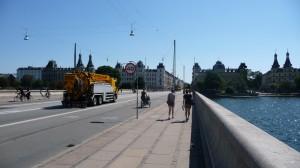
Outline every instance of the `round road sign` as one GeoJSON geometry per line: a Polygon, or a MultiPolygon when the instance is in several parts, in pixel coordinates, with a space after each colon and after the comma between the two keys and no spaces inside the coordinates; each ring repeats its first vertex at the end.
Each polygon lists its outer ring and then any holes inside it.
{"type": "Polygon", "coordinates": [[[135,69],[135,64],[131,63],[127,63],[125,67],[125,69],[126,73],[131,74],[133,74],[135,72],[136,68],[135,69]]]}

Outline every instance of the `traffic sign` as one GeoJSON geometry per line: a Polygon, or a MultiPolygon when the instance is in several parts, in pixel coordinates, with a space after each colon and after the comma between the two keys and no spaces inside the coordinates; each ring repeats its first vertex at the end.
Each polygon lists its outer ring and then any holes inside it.
{"type": "Polygon", "coordinates": [[[125,67],[125,69],[126,73],[131,74],[132,74],[136,71],[136,67],[135,64],[131,63],[127,63],[125,67]]]}

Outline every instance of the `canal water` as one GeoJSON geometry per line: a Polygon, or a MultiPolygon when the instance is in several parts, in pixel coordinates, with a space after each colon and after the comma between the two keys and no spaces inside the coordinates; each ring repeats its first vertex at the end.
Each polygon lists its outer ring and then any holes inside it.
{"type": "Polygon", "coordinates": [[[299,152],[300,152],[300,97],[252,97],[250,98],[223,98],[213,99],[214,101],[243,118],[252,124],[258,127],[273,136],[285,143],[299,152]]]}

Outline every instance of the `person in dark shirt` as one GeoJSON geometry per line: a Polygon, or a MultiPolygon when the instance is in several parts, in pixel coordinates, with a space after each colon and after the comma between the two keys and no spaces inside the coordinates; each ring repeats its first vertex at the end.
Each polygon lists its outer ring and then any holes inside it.
{"type": "Polygon", "coordinates": [[[147,94],[144,88],[141,94],[141,98],[144,103],[147,95],[147,94]]]}
{"type": "Polygon", "coordinates": [[[183,101],[184,106],[185,110],[186,123],[187,122],[188,122],[190,114],[190,110],[193,103],[192,96],[189,91],[190,90],[186,90],[186,91],[183,97],[184,98],[183,101]]]}

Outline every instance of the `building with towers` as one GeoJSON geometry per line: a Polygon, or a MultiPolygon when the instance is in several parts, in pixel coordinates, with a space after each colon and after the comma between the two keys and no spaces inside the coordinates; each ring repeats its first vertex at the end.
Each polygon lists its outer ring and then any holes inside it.
{"type": "Polygon", "coordinates": [[[49,82],[49,83],[53,81],[59,82],[63,82],[65,73],[75,72],[74,71],[74,70],[83,72],[84,71],[90,72],[91,73],[95,72],[95,69],[92,61],[92,57],[91,53],[89,56],[89,60],[87,66],[88,67],[85,67],[82,61],[82,56],[80,52],[79,56],[78,61],[75,68],[63,68],[58,66],[55,60],[49,60],[46,66],[44,67],[33,67],[29,66],[25,68],[18,68],[17,71],[17,80],[21,80],[22,77],[26,74],[34,76],[35,80],[41,80],[49,82]]]}
{"type": "Polygon", "coordinates": [[[274,56],[274,60],[270,70],[266,73],[263,76],[263,78],[262,85],[266,87],[273,83],[279,85],[283,82],[285,81],[289,82],[294,83],[294,79],[299,75],[300,75],[300,69],[298,68],[293,68],[290,59],[290,55],[288,51],[287,51],[286,55],[286,59],[285,62],[281,68],[277,58],[277,53],[275,52],[274,56]]]}
{"type": "Polygon", "coordinates": [[[217,72],[222,79],[226,81],[233,81],[240,77],[240,75],[239,71],[242,69],[247,69],[247,67],[245,63],[241,63],[238,68],[225,68],[225,66],[222,62],[218,60],[215,64],[212,69],[201,69],[201,68],[198,63],[195,63],[193,67],[193,82],[196,82],[197,80],[202,81],[204,81],[206,77],[208,72],[212,71],[217,72]]]}

